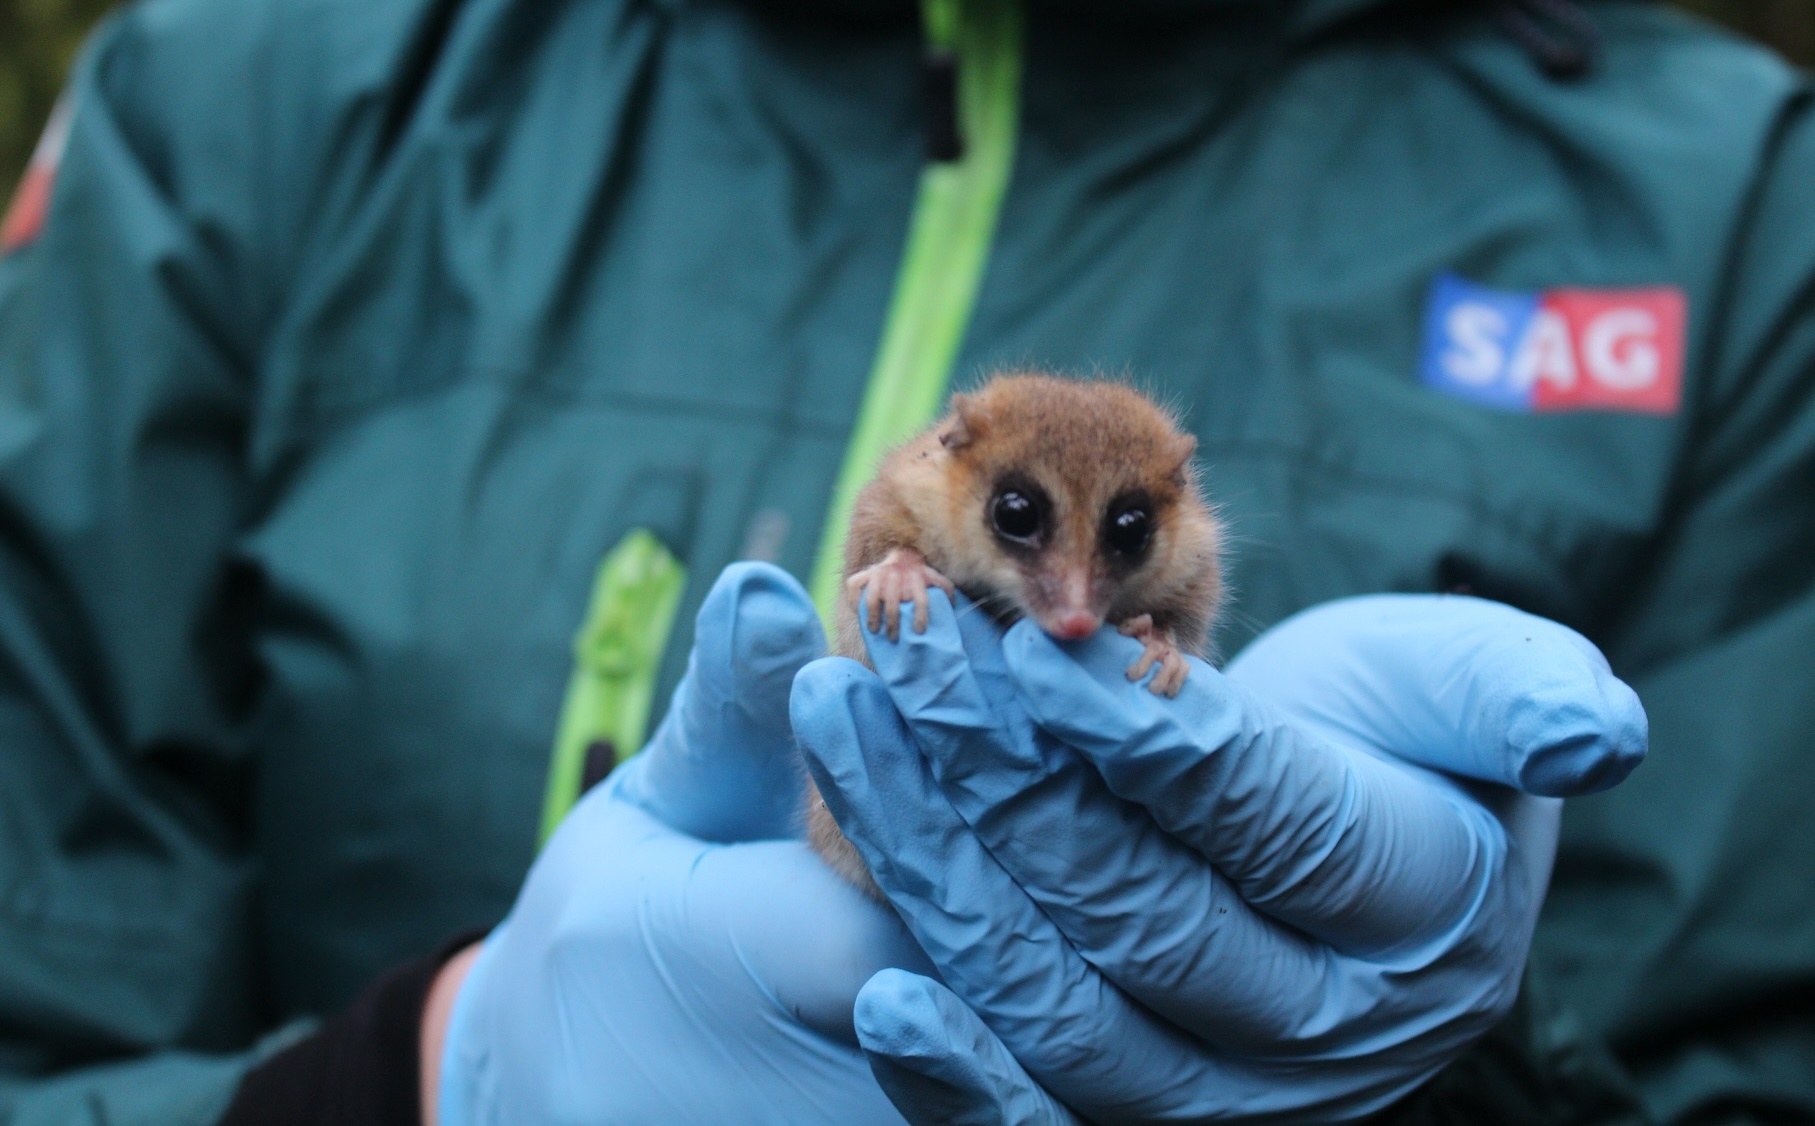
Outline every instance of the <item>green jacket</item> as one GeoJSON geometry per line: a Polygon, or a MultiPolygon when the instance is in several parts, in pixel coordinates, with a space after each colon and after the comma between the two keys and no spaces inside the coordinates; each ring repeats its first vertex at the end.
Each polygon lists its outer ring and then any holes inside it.
{"type": "MultiPolygon", "coordinates": [[[[87,51],[47,227],[0,264],[0,1122],[211,1122],[247,1063],[396,961],[505,912],[534,851],[549,745],[596,562],[632,527],[650,528],[689,568],[681,622],[724,563],[761,553],[806,576],[882,323],[924,151],[916,14],[888,0],[144,0],[112,20],[87,51]]],[[[1760,51],[1648,4],[1597,5],[1605,56],[1584,81],[1553,82],[1486,15],[1407,16],[1373,0],[1102,5],[1045,2],[1030,11],[1018,159],[958,369],[960,382],[1007,363],[1132,373],[1184,406],[1233,540],[1224,652],[1301,606],[1357,592],[1469,589],[1566,622],[1594,638],[1647,703],[1652,758],[1618,791],[1573,803],[1521,1010],[1402,1112],[1435,1120],[1713,1120],[1815,1113],[1815,397],[1815,128],[1802,79],[1760,51]],[[1445,320],[1443,277],[1500,289],[1515,321],[1542,295],[1567,321],[1610,290],[1668,286],[1687,300],[1679,406],[1617,398],[1598,410],[1504,410],[1426,379],[1449,347],[1486,362],[1493,334],[1445,320]]],[[[669,645],[663,684],[674,682],[689,636],[669,645]]]]}

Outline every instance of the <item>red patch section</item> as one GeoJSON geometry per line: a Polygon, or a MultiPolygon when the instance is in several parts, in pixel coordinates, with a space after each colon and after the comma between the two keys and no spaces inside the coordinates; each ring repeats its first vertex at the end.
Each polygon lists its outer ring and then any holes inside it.
{"type": "Polygon", "coordinates": [[[33,241],[41,231],[47,215],[54,177],[54,167],[35,162],[26,172],[0,226],[0,253],[11,252],[33,241]]]}
{"type": "Polygon", "coordinates": [[[1676,286],[1625,290],[1553,289],[1542,294],[1539,318],[1547,314],[1559,318],[1567,328],[1565,353],[1542,364],[1532,392],[1535,411],[1606,410],[1668,415],[1680,408],[1686,328],[1686,297],[1676,286]]]}
{"type": "Polygon", "coordinates": [[[72,102],[67,93],[56,104],[5,216],[0,222],[0,255],[30,243],[39,236],[46,222],[54,183],[68,136],[72,102]]]}

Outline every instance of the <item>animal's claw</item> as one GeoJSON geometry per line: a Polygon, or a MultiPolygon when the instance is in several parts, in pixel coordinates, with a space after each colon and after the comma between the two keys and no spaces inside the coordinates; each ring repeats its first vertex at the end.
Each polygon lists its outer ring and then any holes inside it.
{"type": "Polygon", "coordinates": [[[928,588],[936,586],[955,598],[955,588],[948,578],[928,564],[919,552],[906,548],[898,548],[890,551],[884,559],[851,575],[844,584],[848,593],[855,597],[861,592],[863,617],[870,632],[881,632],[885,624],[889,640],[898,640],[902,602],[913,602],[913,624],[916,632],[924,632],[929,624],[928,588]]]}
{"type": "Polygon", "coordinates": [[[1149,689],[1156,695],[1175,697],[1189,675],[1189,664],[1168,632],[1155,628],[1151,614],[1142,614],[1122,622],[1118,627],[1119,632],[1142,642],[1144,650],[1136,662],[1126,670],[1129,681],[1137,682],[1158,664],[1158,670],[1149,684],[1149,689]]]}

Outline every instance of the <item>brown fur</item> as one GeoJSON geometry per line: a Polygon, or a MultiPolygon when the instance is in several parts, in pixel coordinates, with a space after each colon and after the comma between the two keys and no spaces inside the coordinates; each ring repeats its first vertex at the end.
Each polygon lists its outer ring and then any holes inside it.
{"type": "MultiPolygon", "coordinates": [[[[1130,670],[1131,678],[1162,662],[1152,688],[1171,695],[1185,677],[1177,650],[1204,656],[1221,593],[1218,523],[1202,499],[1192,458],[1196,441],[1148,397],[1123,384],[1016,373],[996,377],[974,393],[954,396],[949,412],[932,427],[889,454],[855,504],[844,556],[848,586],[868,585],[892,565],[897,569],[886,589],[918,604],[916,628],[924,628],[924,595],[915,554],[1004,623],[1028,615],[1051,633],[1060,611],[1084,601],[1095,616],[1148,643],[1148,656],[1130,670]],[[1048,541],[1037,554],[1008,552],[992,531],[990,505],[1005,476],[1037,485],[1051,502],[1048,541]],[[1115,499],[1136,491],[1146,494],[1151,530],[1144,558],[1131,568],[1102,547],[1103,514],[1115,499]]],[[[841,834],[815,789],[808,808],[809,841],[834,868],[872,895],[878,894],[854,849],[841,834]]],[[[869,664],[860,629],[856,589],[849,589],[837,612],[836,652],[869,664]]],[[[892,599],[881,609],[894,636],[899,604],[892,599]]]]}

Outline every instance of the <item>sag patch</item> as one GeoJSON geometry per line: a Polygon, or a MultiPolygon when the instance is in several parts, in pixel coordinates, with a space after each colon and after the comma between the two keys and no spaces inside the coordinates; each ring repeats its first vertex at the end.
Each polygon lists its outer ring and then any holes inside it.
{"type": "Polygon", "coordinates": [[[1687,301],[1680,287],[1664,286],[1624,289],[1554,288],[1536,292],[1498,290],[1445,273],[1434,282],[1426,310],[1422,364],[1423,383],[1446,394],[1498,409],[1528,413],[1591,410],[1672,415],[1680,408],[1687,301]]]}
{"type": "Polygon", "coordinates": [[[52,189],[67,139],[70,116],[70,99],[66,94],[57,103],[0,225],[0,254],[8,253],[32,242],[42,230],[47,217],[52,189]]]}

